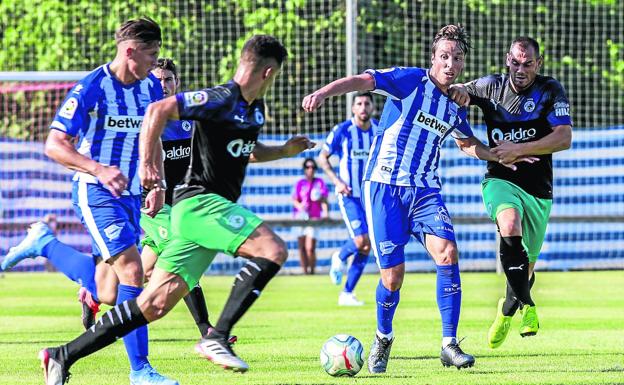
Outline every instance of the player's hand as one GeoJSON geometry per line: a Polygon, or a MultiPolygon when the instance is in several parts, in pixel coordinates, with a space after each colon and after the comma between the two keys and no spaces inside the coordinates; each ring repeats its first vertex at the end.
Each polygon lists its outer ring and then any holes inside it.
{"type": "Polygon", "coordinates": [[[494,140],[497,146],[489,150],[499,159],[499,163],[506,164],[512,164],[516,162],[518,158],[526,157],[521,151],[520,145],[509,141],[500,141],[494,140]]]}
{"type": "Polygon", "coordinates": [[[448,89],[448,93],[450,98],[456,103],[461,106],[467,107],[469,106],[470,98],[469,94],[466,88],[463,84],[452,84],[448,89]]]}
{"type": "Polygon", "coordinates": [[[287,140],[287,141],[284,145],[284,151],[285,157],[290,157],[298,154],[306,150],[314,148],[316,145],[316,143],[311,141],[308,137],[304,136],[295,136],[287,140]]]}
{"type": "Polygon", "coordinates": [[[350,196],[351,194],[351,188],[345,183],[341,180],[340,180],[335,184],[336,188],[336,192],[345,196],[350,196]]]}
{"type": "Polygon", "coordinates": [[[512,163],[504,163],[500,160],[499,159],[499,163],[505,167],[512,169],[510,170],[516,171],[518,167],[514,165],[517,163],[522,162],[530,163],[534,163],[540,160],[538,157],[528,156],[530,157],[522,157],[518,158],[512,163]]]}
{"type": "Polygon", "coordinates": [[[149,190],[162,187],[161,177],[157,166],[153,164],[140,161],[139,164],[139,171],[138,169],[141,185],[142,187],[149,190]]]}
{"type": "Polygon", "coordinates": [[[145,214],[153,218],[161,210],[164,205],[165,199],[165,190],[161,188],[154,188],[148,192],[147,196],[145,199],[144,207],[140,210],[145,214]]]}
{"type": "Polygon", "coordinates": [[[311,112],[316,110],[320,108],[323,104],[326,98],[323,93],[322,93],[317,90],[313,93],[303,98],[302,104],[302,108],[307,112],[311,112]]]}
{"type": "Polygon", "coordinates": [[[95,174],[96,178],[111,192],[114,197],[120,197],[122,193],[126,190],[128,182],[128,178],[121,172],[117,166],[110,166],[102,165],[98,169],[95,174]]]}

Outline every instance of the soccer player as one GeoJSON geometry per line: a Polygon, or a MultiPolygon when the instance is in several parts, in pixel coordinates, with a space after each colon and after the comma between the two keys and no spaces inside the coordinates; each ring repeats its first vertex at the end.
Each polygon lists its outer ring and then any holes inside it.
{"type": "MultiPolygon", "coordinates": [[[[96,269],[94,259],[57,240],[46,222],[36,222],[31,227],[26,238],[18,245],[13,247],[2,262],[2,268],[6,270],[26,258],[33,258],[40,255],[46,257],[54,266],[80,285],[84,285],[79,292],[79,298],[83,305],[82,319],[86,330],[93,325],[100,303],[115,305],[118,280],[107,263],[98,263],[96,269]]],[[[164,149],[165,184],[174,186],[183,180],[189,164],[192,129],[192,121],[170,120],[161,137],[164,149]]],[[[170,229],[169,224],[170,208],[172,200],[172,189],[158,191],[165,196],[165,205],[158,213],[142,212],[140,224],[145,233],[141,255],[142,264],[146,279],[150,276],[157,257],[169,240],[170,229]]],[[[208,319],[208,314],[202,289],[198,284],[184,299],[202,336],[206,336],[212,326],[208,319]]],[[[151,73],[160,81],[165,97],[174,95],[180,84],[179,76],[174,61],[167,58],[159,58],[156,67],[151,73]]],[[[144,198],[148,195],[148,190],[144,190],[144,198]]],[[[231,341],[235,341],[235,336],[231,336],[231,341]]]]}
{"type": "Polygon", "coordinates": [[[249,161],[266,161],[294,155],[314,145],[306,137],[294,137],[281,146],[266,146],[256,140],[265,120],[265,106],[262,98],[275,79],[287,54],[282,44],[272,36],[256,35],[245,43],[234,79],[224,85],[178,94],[151,105],[145,117],[140,149],[142,184],[147,188],[161,186],[160,136],[168,119],[191,119],[199,121],[193,135],[191,164],[184,183],[176,188],[171,216],[171,226],[174,236],[158,259],[146,290],[137,298],[125,301],[104,314],[94,326],[73,341],[59,347],[43,349],[40,354],[47,384],[62,384],[67,380],[69,367],[79,359],[105,347],[132,330],[163,317],[195,285],[218,251],[222,251],[250,259],[236,276],[232,290],[214,330],[197,345],[196,349],[216,364],[237,371],[247,371],[248,365],[235,354],[227,340],[231,329],[258,297],[265,286],[279,270],[287,255],[285,243],[265,224],[251,212],[234,203],[240,195],[246,167],[249,161]]]}
{"type": "MultiPolygon", "coordinates": [[[[158,80],[150,72],[156,65],[161,43],[161,30],[157,23],[147,17],[124,22],[114,33],[118,51],[113,61],[99,67],[84,78],[70,91],[55,117],[45,145],[45,152],[48,157],[75,171],[72,198],[76,212],[92,237],[94,253],[111,266],[119,281],[117,303],[136,298],[141,293],[144,279],[138,247],[140,232],[139,224],[141,200],[141,188],[138,173],[138,151],[139,133],[144,114],[149,104],[162,98],[162,88],[158,80]],[[74,138],[78,138],[78,148],[74,147],[74,138]]],[[[145,384],[178,384],[160,375],[151,366],[148,360],[148,340],[147,327],[143,326],[125,336],[124,341],[131,366],[130,383],[134,385],[145,384]]],[[[154,191],[147,199],[154,200],[154,191]]]]}
{"type": "Polygon", "coordinates": [[[467,110],[448,99],[448,88],[461,73],[468,48],[467,35],[462,27],[448,24],[436,34],[431,47],[431,68],[401,67],[379,70],[368,70],[362,74],[339,79],[319,89],[303,99],[302,107],[309,112],[319,108],[326,98],[354,91],[372,91],[387,96],[377,132],[374,138],[364,177],[363,198],[371,243],[381,274],[376,293],[377,311],[377,330],[368,360],[368,368],[371,373],[386,372],[391,346],[394,340],[392,322],[399,300],[399,293],[405,273],[404,247],[412,234],[420,241],[435,262],[437,273],[437,299],[442,321],[442,338],[441,361],[444,366],[469,367],[475,363],[474,357],[463,352],[456,338],[461,302],[461,288],[457,248],[451,219],[440,193],[440,182],[437,172],[441,142],[451,134],[461,147],[481,159],[498,161],[497,156],[474,136],[466,118],[467,110]]]}
{"type": "Polygon", "coordinates": [[[361,201],[361,184],[368,155],[378,123],[375,119],[370,118],[374,110],[373,97],[370,92],[363,92],[355,95],[352,102],[352,118],[337,125],[332,129],[325,142],[318,158],[318,163],[336,187],[336,193],[342,216],[350,236],[341,249],[332,255],[329,274],[332,282],[337,285],[341,284],[343,274],[348,258],[353,256],[344,289],[339,295],[338,306],[361,306],[365,303],[355,296],[354,291],[367,263],[370,250],[370,241],[366,224],[366,217],[361,201]],[[339,174],[335,173],[329,159],[335,153],[339,158],[339,174]]]}
{"type": "Polygon", "coordinates": [[[522,337],[532,336],[538,332],[539,324],[535,305],[530,292],[535,280],[534,267],[542,246],[552,204],[553,188],[552,153],[568,149],[571,145],[572,135],[572,122],[569,112],[569,103],[563,87],[555,78],[537,74],[543,62],[538,42],[530,37],[518,37],[512,43],[506,56],[507,74],[486,76],[467,83],[463,88],[469,95],[471,105],[476,105],[483,111],[489,144],[495,154],[505,164],[521,157],[532,156],[539,158],[538,162],[518,165],[517,171],[512,172],[495,161],[488,161],[486,174],[482,186],[483,201],[489,216],[496,223],[500,237],[500,260],[507,279],[506,296],[499,300],[496,317],[488,332],[488,343],[491,348],[497,348],[503,343],[509,331],[512,317],[520,308],[522,320],[519,332],[522,337]]]}

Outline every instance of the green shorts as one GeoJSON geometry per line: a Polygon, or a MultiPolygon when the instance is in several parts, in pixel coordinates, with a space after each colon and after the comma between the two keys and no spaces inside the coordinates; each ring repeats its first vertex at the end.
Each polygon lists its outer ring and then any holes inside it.
{"type": "Polygon", "coordinates": [[[154,218],[142,213],[140,221],[140,225],[145,234],[141,244],[144,246],[148,246],[158,255],[160,255],[170,240],[171,233],[170,228],[170,224],[171,206],[165,204],[161,210],[157,214],[154,218]]]}
{"type": "Polygon", "coordinates": [[[156,262],[156,266],[166,271],[177,274],[184,279],[190,289],[197,285],[201,276],[210,265],[217,252],[224,252],[233,256],[238,249],[257,227],[262,224],[262,220],[250,211],[216,194],[200,194],[180,201],[171,209],[171,222],[172,236],[170,241],[156,262]]]}
{"type": "Polygon", "coordinates": [[[497,215],[503,210],[510,208],[518,210],[521,216],[522,230],[522,240],[528,255],[530,262],[536,262],[542,247],[546,232],[550,212],[552,205],[552,200],[539,198],[527,193],[515,184],[505,180],[496,178],[487,178],[482,183],[482,188],[483,200],[487,211],[490,218],[496,222],[497,215]]]}

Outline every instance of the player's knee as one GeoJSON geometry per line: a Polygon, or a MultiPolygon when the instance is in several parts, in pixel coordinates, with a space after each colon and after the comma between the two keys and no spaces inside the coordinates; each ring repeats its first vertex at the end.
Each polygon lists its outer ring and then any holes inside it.
{"type": "Polygon", "coordinates": [[[403,276],[402,274],[394,273],[389,273],[391,274],[386,274],[382,275],[382,283],[385,288],[391,291],[395,291],[399,290],[402,286],[403,280],[403,276]]]}
{"type": "Polygon", "coordinates": [[[458,252],[457,248],[454,244],[450,243],[436,254],[434,257],[437,265],[450,265],[458,263],[458,252]]]}
{"type": "Polygon", "coordinates": [[[371,247],[370,242],[367,238],[363,238],[357,237],[354,239],[354,243],[359,253],[363,255],[368,255],[370,252],[371,247]]]}
{"type": "Polygon", "coordinates": [[[500,234],[504,237],[507,236],[519,236],[523,233],[522,232],[521,224],[520,224],[515,221],[499,221],[498,226],[500,234]]]}
{"type": "Polygon", "coordinates": [[[282,265],[286,260],[288,256],[288,252],[287,247],[285,243],[282,239],[277,236],[276,235],[270,245],[267,245],[267,254],[262,256],[280,265],[282,265]]]}
{"type": "Polygon", "coordinates": [[[161,318],[169,312],[170,308],[168,304],[166,293],[161,294],[153,293],[145,293],[145,295],[141,295],[137,300],[143,314],[148,321],[153,321],[161,318]]]}

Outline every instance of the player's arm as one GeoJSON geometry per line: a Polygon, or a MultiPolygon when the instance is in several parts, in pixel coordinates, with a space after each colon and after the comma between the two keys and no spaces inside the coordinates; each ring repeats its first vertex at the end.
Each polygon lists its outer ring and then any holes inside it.
{"type": "Polygon", "coordinates": [[[314,147],[315,143],[311,141],[306,136],[294,136],[282,145],[276,146],[271,146],[260,143],[262,142],[257,142],[251,155],[250,156],[250,162],[265,162],[294,156],[304,151],[314,147]]]}
{"type": "Polygon", "coordinates": [[[74,148],[72,136],[62,131],[53,128],[48,135],[44,148],[45,155],[64,166],[72,170],[89,174],[95,176],[114,196],[119,197],[126,188],[128,181],[127,177],[115,166],[107,166],[100,163],[81,154],[74,148]]]}
{"type": "Polygon", "coordinates": [[[164,164],[162,142],[160,139],[156,144],[154,151],[155,160],[155,164],[160,165],[160,174],[163,178],[160,185],[150,189],[145,198],[144,206],[141,211],[152,218],[155,217],[165,204],[165,193],[167,187],[165,181],[164,164]]]}
{"type": "Polygon", "coordinates": [[[570,148],[572,140],[572,127],[569,125],[559,125],[552,128],[553,132],[536,141],[523,143],[516,143],[504,141],[497,142],[497,147],[493,148],[492,152],[496,154],[504,163],[521,157],[550,154],[570,148]]]}
{"type": "Polygon", "coordinates": [[[473,136],[466,138],[454,138],[456,143],[462,152],[474,158],[482,160],[497,162],[515,171],[518,168],[513,164],[520,162],[534,163],[540,159],[533,156],[523,156],[510,160],[501,159],[496,153],[477,138],[473,136]]]}
{"type": "Polygon", "coordinates": [[[163,184],[164,178],[162,156],[162,144],[160,138],[168,120],[177,120],[179,117],[177,101],[175,95],[153,103],[148,106],[148,107],[142,123],[139,145],[139,174],[142,186],[147,189],[160,188],[164,188],[163,184]]]}
{"type": "Polygon", "coordinates": [[[360,91],[372,91],[375,87],[375,82],[373,76],[368,73],[364,73],[358,75],[346,77],[336,80],[315,91],[311,94],[306,96],[303,100],[302,107],[306,112],[311,112],[316,110],[321,107],[325,100],[330,97],[341,95],[349,92],[360,91]]]}
{"type": "Polygon", "coordinates": [[[320,153],[318,159],[318,163],[321,168],[328,177],[336,187],[336,192],[342,194],[347,195],[351,195],[351,190],[340,178],[334,171],[329,159],[331,156],[327,150],[323,149],[320,153]]]}

